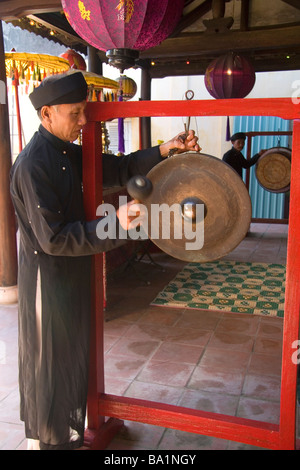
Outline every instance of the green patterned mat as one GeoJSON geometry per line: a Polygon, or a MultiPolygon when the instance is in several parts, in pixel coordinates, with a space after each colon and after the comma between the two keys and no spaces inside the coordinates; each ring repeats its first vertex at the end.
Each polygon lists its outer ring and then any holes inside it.
{"type": "Polygon", "coordinates": [[[228,261],[217,261],[209,263],[190,263],[160,292],[152,304],[161,306],[211,310],[220,310],[230,312],[259,315],[283,317],[284,311],[285,287],[285,276],[286,270],[285,265],[228,261]]]}

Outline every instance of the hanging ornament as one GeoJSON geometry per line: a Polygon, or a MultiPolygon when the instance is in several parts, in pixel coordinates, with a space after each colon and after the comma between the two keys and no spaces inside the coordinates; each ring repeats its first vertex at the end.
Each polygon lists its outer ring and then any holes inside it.
{"type": "Polygon", "coordinates": [[[184,0],[139,0],[84,0],[80,1],[68,0],[62,0],[62,5],[67,19],[77,34],[95,48],[105,51],[110,64],[118,68],[122,72],[127,68],[134,66],[139,56],[139,51],[148,49],[159,44],[171,34],[181,17],[184,5],[184,0]]]}
{"type": "Polygon", "coordinates": [[[14,89],[15,97],[17,121],[19,141],[19,151],[23,150],[23,136],[19,98],[19,88],[21,87],[23,93],[29,94],[33,89],[35,87],[39,85],[41,80],[46,76],[51,74],[64,72],[68,70],[70,66],[66,59],[44,54],[20,53],[16,52],[14,48],[11,52],[5,53],[5,60],[6,74],[11,80],[11,84],[14,89]]]}
{"type": "Polygon", "coordinates": [[[255,72],[251,63],[244,57],[232,52],[221,56],[210,63],[205,72],[205,85],[209,93],[215,98],[219,99],[244,98],[250,93],[255,83],[255,72]]]}
{"type": "Polygon", "coordinates": [[[122,92],[122,99],[123,101],[127,101],[133,98],[135,95],[137,91],[137,86],[134,80],[130,78],[125,75],[121,75],[120,77],[115,80],[115,81],[119,83],[118,97],[122,92]]]}
{"type": "Polygon", "coordinates": [[[64,53],[60,54],[60,58],[61,57],[65,58],[69,62],[71,69],[76,69],[85,71],[86,69],[86,63],[84,59],[80,54],[75,51],[71,49],[69,49],[64,53]]]}
{"type": "MultiPolygon", "coordinates": [[[[118,101],[127,101],[131,99],[135,96],[137,90],[137,86],[134,80],[130,78],[125,75],[121,75],[116,81],[119,85],[117,96],[118,96],[118,101]]],[[[124,118],[118,118],[118,146],[119,154],[124,154],[125,152],[124,126],[124,118]]]]}

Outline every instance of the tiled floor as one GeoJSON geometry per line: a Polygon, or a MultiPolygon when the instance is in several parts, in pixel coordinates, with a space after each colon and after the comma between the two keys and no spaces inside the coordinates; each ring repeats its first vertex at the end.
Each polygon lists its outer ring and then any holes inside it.
{"type": "MultiPolygon", "coordinates": [[[[105,377],[107,393],[137,398],[274,423],[278,422],[279,414],[282,333],[283,319],[236,314],[156,307],[149,305],[156,295],[177,273],[185,263],[157,253],[154,257],[161,267],[143,261],[135,265],[135,270],[130,267],[111,276],[108,283],[108,305],[105,324],[105,377]]],[[[18,417],[17,348],[17,307],[13,305],[0,308],[0,449],[25,449],[23,426],[18,417]]],[[[203,449],[220,450],[257,449],[250,446],[215,438],[126,421],[123,428],[110,444],[109,449],[192,450],[203,449]]],[[[287,225],[252,224],[249,236],[226,258],[243,261],[254,261],[286,264],[287,225]]]]}

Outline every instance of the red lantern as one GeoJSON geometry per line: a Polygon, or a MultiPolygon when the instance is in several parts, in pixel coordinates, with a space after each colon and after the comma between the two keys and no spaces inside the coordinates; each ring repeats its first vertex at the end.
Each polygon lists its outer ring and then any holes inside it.
{"type": "Polygon", "coordinates": [[[209,93],[215,98],[223,99],[226,98],[243,98],[249,94],[255,83],[255,72],[253,67],[249,61],[246,58],[231,52],[216,59],[207,67],[205,75],[205,85],[209,93]]]}
{"type": "Polygon", "coordinates": [[[144,50],[159,44],[171,34],[179,20],[183,10],[184,0],[138,0],[84,0],[80,1],[68,0],[62,0],[62,4],[66,17],[75,31],[85,40],[96,48],[107,52],[109,63],[117,67],[122,71],[126,68],[133,66],[140,50],[144,50]]]}
{"type": "Polygon", "coordinates": [[[66,59],[69,63],[71,68],[85,71],[86,69],[86,63],[84,59],[80,54],[75,51],[71,49],[69,49],[64,53],[60,54],[60,57],[62,57],[66,59]]]}
{"type": "Polygon", "coordinates": [[[134,80],[130,78],[125,75],[121,75],[120,77],[115,80],[119,83],[119,85],[118,96],[122,94],[122,101],[126,101],[132,99],[135,95],[137,90],[137,86],[134,80]]]}

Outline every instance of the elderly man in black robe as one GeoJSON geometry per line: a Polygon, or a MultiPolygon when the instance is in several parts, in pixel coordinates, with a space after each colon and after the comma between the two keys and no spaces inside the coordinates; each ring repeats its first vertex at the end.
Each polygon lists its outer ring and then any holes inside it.
{"type": "MultiPolygon", "coordinates": [[[[81,147],[73,143],[86,122],[85,114],[87,87],[82,73],[47,78],[30,95],[31,102],[38,112],[41,122],[38,130],[16,160],[11,170],[11,194],[18,220],[20,235],[19,262],[19,362],[20,408],[21,419],[25,422],[25,432],[31,449],[52,450],[78,449],[83,443],[88,381],[91,255],[110,250],[123,244],[124,240],[99,239],[96,234],[98,220],[86,221],[83,207],[82,180],[82,156],[81,147]]],[[[189,132],[184,143],[177,137],[162,145],[121,157],[103,155],[103,186],[124,185],[134,174],[145,174],[168,154],[169,150],[176,147],[181,151],[200,150],[194,132],[189,132]]],[[[129,230],[131,221],[126,212],[117,210],[117,222],[125,230],[129,230]]]]}

